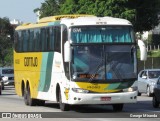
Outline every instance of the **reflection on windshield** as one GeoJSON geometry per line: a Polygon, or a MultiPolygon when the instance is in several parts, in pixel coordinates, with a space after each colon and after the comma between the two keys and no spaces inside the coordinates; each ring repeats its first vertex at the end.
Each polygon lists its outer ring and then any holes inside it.
{"type": "Polygon", "coordinates": [[[97,80],[118,80],[127,79],[136,78],[136,55],[132,56],[131,51],[131,45],[127,46],[120,45],[118,46],[113,46],[105,45],[107,46],[101,45],[93,45],[91,46],[73,46],[73,53],[72,72],[72,78],[75,79],[88,79],[88,81],[97,80]]]}

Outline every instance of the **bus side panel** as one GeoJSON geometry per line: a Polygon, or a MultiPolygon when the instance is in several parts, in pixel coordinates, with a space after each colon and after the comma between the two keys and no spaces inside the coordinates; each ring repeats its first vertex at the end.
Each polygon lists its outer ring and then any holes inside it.
{"type": "Polygon", "coordinates": [[[61,61],[62,59],[61,54],[57,52],[56,52],[53,54],[50,53],[50,55],[48,54],[42,56],[47,60],[41,65],[43,65],[42,70],[41,68],[42,71],[43,69],[43,74],[41,70],[41,76],[40,74],[40,76],[42,80],[41,79],[40,86],[38,92],[38,97],[36,98],[40,99],[54,101],[56,101],[56,87],[58,83],[64,82],[64,79],[62,79],[64,74],[63,72],[62,74],[62,61],[61,61]],[[48,70],[44,71],[45,69],[46,69],[48,70]]]}
{"type": "Polygon", "coordinates": [[[40,84],[38,90],[38,91],[47,92],[48,92],[50,86],[51,80],[52,67],[54,54],[52,53],[54,52],[49,52],[51,53],[43,53],[42,56],[41,70],[40,75],[40,84]]]}
{"type": "Polygon", "coordinates": [[[38,93],[38,89],[40,77],[40,72],[42,60],[42,53],[38,52],[40,53],[35,52],[37,53],[18,53],[14,52],[14,67],[15,83],[15,89],[17,94],[21,96],[22,96],[22,81],[24,81],[25,85],[28,80],[31,91],[31,94],[32,98],[36,98],[38,93]]]}

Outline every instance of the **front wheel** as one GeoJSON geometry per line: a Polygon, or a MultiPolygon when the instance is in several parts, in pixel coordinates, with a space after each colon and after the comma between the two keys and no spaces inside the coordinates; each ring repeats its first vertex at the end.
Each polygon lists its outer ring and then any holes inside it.
{"type": "Polygon", "coordinates": [[[138,96],[141,96],[141,94],[138,90],[138,96]]]}
{"type": "Polygon", "coordinates": [[[112,107],[113,105],[113,109],[115,112],[119,112],[123,110],[123,105],[125,104],[113,104],[112,107]]]}
{"type": "Polygon", "coordinates": [[[152,104],[154,108],[158,108],[159,104],[159,103],[156,98],[157,97],[153,96],[152,103],[152,104]]]}
{"type": "Polygon", "coordinates": [[[61,110],[64,111],[68,111],[70,108],[69,104],[66,104],[62,102],[61,90],[60,92],[59,90],[59,105],[61,110]]]}

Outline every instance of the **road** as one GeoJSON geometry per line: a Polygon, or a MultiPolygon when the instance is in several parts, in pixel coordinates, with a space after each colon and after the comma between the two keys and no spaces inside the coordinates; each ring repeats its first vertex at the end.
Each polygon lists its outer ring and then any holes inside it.
{"type": "MultiPolygon", "coordinates": [[[[19,114],[23,112],[27,113],[26,116],[29,113],[37,113],[37,115],[40,113],[42,117],[54,118],[83,118],[83,120],[87,120],[87,118],[95,118],[100,121],[107,118],[108,117],[112,119],[114,118],[118,120],[120,118],[128,118],[131,120],[138,117],[144,120],[144,116],[150,117],[149,116],[155,120],[159,120],[159,119],[154,117],[158,116],[160,118],[160,108],[158,108],[156,109],[152,107],[152,97],[148,97],[145,95],[139,96],[138,98],[138,102],[135,104],[125,104],[124,108],[122,112],[113,112],[112,107],[112,106],[108,105],[104,105],[84,106],[72,106],[71,110],[66,112],[62,112],[59,108],[58,104],[51,102],[47,101],[45,105],[46,106],[35,106],[31,107],[29,106],[25,106],[24,102],[22,97],[20,97],[15,94],[14,87],[10,86],[4,88],[6,89],[2,91],[2,95],[0,97],[0,112],[2,113],[6,112],[10,112],[19,114]]],[[[148,120],[151,118],[147,118],[148,120]]]]}

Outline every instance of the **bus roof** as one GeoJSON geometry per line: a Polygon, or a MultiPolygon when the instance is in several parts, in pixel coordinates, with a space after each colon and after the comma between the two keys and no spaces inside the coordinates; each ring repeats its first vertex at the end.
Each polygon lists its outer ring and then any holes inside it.
{"type": "Polygon", "coordinates": [[[73,19],[63,19],[61,20],[61,24],[64,24],[68,26],[79,26],[83,25],[81,26],[86,25],[132,25],[131,22],[127,21],[129,20],[119,18],[109,17],[97,17],[91,16],[93,17],[81,17],[73,19]]]}
{"type": "Polygon", "coordinates": [[[54,23],[52,22],[59,23],[60,23],[60,20],[64,18],[68,19],[71,18],[69,19],[73,18],[72,19],[80,17],[93,16],[93,15],[79,14],[75,15],[59,15],[55,16],[45,17],[39,20],[38,23],[26,23],[21,25],[16,28],[16,30],[20,30],[32,28],[36,28],[46,26],[50,25],[48,24],[50,23],[54,23]]]}
{"type": "Polygon", "coordinates": [[[34,28],[42,27],[52,25],[58,24],[62,23],[60,24],[65,24],[67,26],[89,25],[132,25],[128,20],[124,19],[109,17],[98,17],[91,15],[79,14],[81,15],[62,15],[46,17],[39,20],[39,22],[34,24],[30,23],[26,23],[21,25],[16,28],[16,30],[21,30],[25,29],[34,28]]]}
{"type": "Polygon", "coordinates": [[[93,15],[80,14],[78,15],[63,15],[53,16],[47,17],[40,19],[38,23],[42,23],[51,22],[55,21],[60,20],[63,18],[72,18],[72,19],[80,17],[93,16],[93,15]]]}

